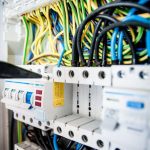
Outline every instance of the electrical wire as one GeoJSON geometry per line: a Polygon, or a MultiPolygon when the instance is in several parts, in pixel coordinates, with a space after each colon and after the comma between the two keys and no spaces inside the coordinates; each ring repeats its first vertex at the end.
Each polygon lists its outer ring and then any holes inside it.
{"type": "Polygon", "coordinates": [[[57,136],[58,135],[54,134],[53,139],[54,150],[59,150],[58,147],[57,140],[57,136]]]}
{"type": "Polygon", "coordinates": [[[100,13],[105,10],[108,9],[110,9],[122,6],[127,7],[135,7],[135,8],[140,10],[146,12],[150,13],[150,10],[147,8],[143,6],[138,5],[138,4],[127,2],[122,2],[118,3],[113,3],[100,7],[87,16],[85,20],[84,20],[80,26],[77,37],[77,44],[78,50],[82,65],[85,66],[86,66],[86,61],[85,61],[82,53],[81,44],[81,38],[83,31],[84,28],[86,24],[100,13]]]}
{"type": "MultiPolygon", "coordinates": [[[[98,18],[98,15],[108,15],[108,17],[115,18],[118,22],[123,21],[126,16],[128,16],[131,10],[135,13],[136,9],[140,16],[143,16],[147,18],[150,16],[145,6],[140,6],[135,3],[127,2],[112,1],[108,1],[100,0],[101,1],[93,0],[80,1],[78,0],[74,1],[70,0],[62,0],[55,3],[50,4],[42,8],[33,11],[24,15],[26,23],[23,20],[26,31],[26,36],[24,44],[26,47],[24,45],[24,62],[27,64],[53,64],[59,66],[63,65],[68,66],[95,66],[95,62],[93,61],[95,58],[94,52],[95,40],[98,38],[94,36],[99,21],[102,20],[101,27],[98,28],[97,35],[104,28],[112,23],[110,20],[105,26],[106,19],[98,18]],[[114,10],[113,14],[106,14],[114,10]],[[87,21],[90,15],[94,16],[87,21]],[[81,48],[83,49],[78,49],[80,43],[81,48]],[[81,39],[78,38],[80,33],[81,39]],[[84,22],[86,22],[84,26],[82,26],[84,22]],[[81,24],[79,28],[80,22],[81,24]],[[82,30],[82,32],[78,32],[82,30]],[[28,29],[28,36],[27,34],[28,29]],[[85,63],[84,65],[83,60],[85,63]]],[[[107,40],[105,36],[104,36],[102,41],[99,44],[99,57],[102,61],[98,63],[103,66],[110,65],[112,61],[112,57],[115,57],[116,63],[119,59],[119,64],[129,64],[132,58],[131,45],[123,35],[123,33],[119,35],[116,39],[118,44],[114,41],[113,47],[111,47],[111,43],[113,38],[112,31],[108,31],[107,34],[107,40]],[[115,49],[112,54],[112,48],[115,49]],[[120,37],[124,37],[122,41],[120,37]]],[[[144,39],[145,29],[138,27],[137,30],[129,26],[126,31],[132,36],[127,38],[133,41],[135,45],[135,49],[140,46],[140,41],[144,39]]],[[[146,49],[141,50],[143,51],[136,52],[136,57],[137,61],[141,63],[144,62],[147,57],[146,49]]]]}
{"type": "MultiPolygon", "coordinates": [[[[113,61],[117,60],[117,56],[116,58],[115,54],[116,56],[115,52],[116,54],[115,49],[116,37],[118,33],[118,30],[116,29],[113,34],[112,38],[111,42],[112,40],[111,45],[111,49],[112,59],[113,61]]],[[[121,64],[122,60],[122,55],[123,43],[122,45],[123,38],[123,34],[124,36],[123,32],[120,32],[118,46],[118,59],[121,64]]],[[[128,14],[126,18],[125,18],[121,21],[125,21],[126,19],[128,17],[134,14],[136,10],[135,8],[132,8],[128,14]]],[[[140,0],[139,3],[141,5],[145,4],[145,3],[149,1],[145,0],[141,0],[143,1],[140,0]]]]}
{"type": "MultiPolygon", "coordinates": [[[[100,40],[101,42],[103,35],[104,37],[104,34],[110,30],[115,28],[116,27],[124,27],[132,25],[133,26],[141,26],[147,29],[150,29],[150,24],[146,24],[141,22],[136,21],[132,22],[134,21],[128,21],[126,22],[121,22],[113,24],[105,28],[98,37],[95,45],[95,61],[98,62],[99,62],[98,52],[99,46],[100,40]]],[[[130,40],[130,38],[128,42],[132,45],[132,42],[130,40]]],[[[135,59],[134,58],[132,63],[135,63],[135,59]]],[[[114,61],[113,64],[115,64],[118,62],[114,61]]]]}
{"type": "MultiPolygon", "coordinates": [[[[91,50],[88,62],[88,65],[89,67],[92,66],[93,62],[93,56],[95,44],[99,29],[101,25],[102,21],[100,20],[97,25],[95,29],[95,31],[93,37],[91,46],[91,50]]],[[[107,15],[100,15],[96,17],[99,17],[97,18],[105,19],[112,22],[116,22],[118,21],[114,18],[107,15]]],[[[97,65],[100,65],[99,61],[97,65]]]]}
{"type": "MultiPolygon", "coordinates": [[[[150,21],[147,20],[139,16],[135,15],[127,17],[123,20],[123,22],[128,21],[137,21],[145,23],[150,23],[150,21]]],[[[121,63],[122,59],[122,51],[123,45],[122,44],[123,36],[123,32],[121,32],[120,35],[118,45],[118,58],[120,61],[121,63]]],[[[149,56],[150,52],[150,50],[147,46],[148,53],[148,57],[150,57],[150,54],[149,56]]],[[[150,41],[150,37],[148,35],[146,39],[149,41],[150,41]]]]}

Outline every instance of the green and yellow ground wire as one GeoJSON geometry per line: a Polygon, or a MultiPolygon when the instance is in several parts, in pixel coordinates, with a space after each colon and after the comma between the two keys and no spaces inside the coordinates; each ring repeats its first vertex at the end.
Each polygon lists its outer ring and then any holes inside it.
{"type": "MultiPolygon", "coordinates": [[[[62,51],[64,51],[64,53],[61,64],[67,66],[71,66],[72,54],[72,38],[74,35],[76,30],[79,25],[86,17],[90,13],[101,5],[105,5],[108,3],[112,2],[112,0],[103,0],[99,1],[95,0],[61,0],[51,4],[38,10],[36,10],[24,15],[22,18],[25,27],[26,35],[24,47],[24,55],[23,62],[26,64],[57,64],[60,58],[62,51]],[[32,25],[36,25],[36,30],[34,31],[32,29],[32,25]],[[33,31],[35,33],[35,37],[33,40],[33,31]],[[29,60],[29,56],[32,52],[32,56],[29,60]],[[53,18],[54,13],[57,19],[53,18]]],[[[82,36],[82,45],[85,49],[84,52],[84,56],[88,61],[89,54],[88,50],[90,49],[90,45],[91,43],[94,30],[94,23],[90,22],[86,27],[82,36]]],[[[141,26],[136,29],[129,28],[132,38],[135,44],[139,43],[145,31],[141,26]]],[[[124,64],[130,64],[131,60],[131,54],[129,46],[124,39],[123,52],[124,64]]],[[[119,20],[122,20],[128,13],[128,9],[116,9],[113,15],[119,20]]],[[[138,52],[139,57],[139,61],[142,62],[147,59],[146,48],[138,52]]],[[[107,60],[111,63],[110,46],[108,48],[107,60]]],[[[100,47],[99,56],[101,59],[102,55],[102,48],[104,44],[100,43],[100,47]]],[[[108,33],[108,41],[111,41],[112,31],[108,33]]],[[[150,16],[147,14],[141,14],[148,19],[150,16]]],[[[116,47],[117,49],[117,44],[116,47]]]]}

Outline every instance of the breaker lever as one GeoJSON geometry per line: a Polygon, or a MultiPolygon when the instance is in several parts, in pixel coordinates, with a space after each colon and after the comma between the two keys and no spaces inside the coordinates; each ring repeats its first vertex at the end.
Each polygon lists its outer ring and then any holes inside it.
{"type": "Polygon", "coordinates": [[[0,62],[0,78],[7,78],[5,79],[10,78],[42,78],[42,75],[37,73],[32,72],[28,70],[24,69],[14,65],[1,61],[0,62]]]}

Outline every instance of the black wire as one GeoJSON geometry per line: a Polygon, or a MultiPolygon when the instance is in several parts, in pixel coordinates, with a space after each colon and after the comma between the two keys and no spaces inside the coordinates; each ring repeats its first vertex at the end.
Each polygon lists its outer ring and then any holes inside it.
{"type": "MultiPolygon", "coordinates": [[[[106,66],[107,62],[106,63],[107,59],[107,33],[106,33],[103,38],[103,45],[102,58],[102,64],[100,65],[105,66],[106,66]]],[[[106,23],[105,25],[107,25],[106,23]]]]}
{"type": "Polygon", "coordinates": [[[32,142],[38,143],[35,141],[37,140],[33,140],[33,136],[35,139],[35,136],[34,131],[30,129],[29,131],[28,127],[30,126],[24,123],[24,125],[26,132],[26,137],[32,142]]]}
{"type": "Polygon", "coordinates": [[[41,136],[41,134],[39,130],[40,129],[34,128],[35,137],[38,144],[43,150],[48,150],[47,146],[46,146],[44,141],[43,143],[43,140],[41,136]]]}
{"type": "Polygon", "coordinates": [[[46,132],[49,143],[51,150],[55,150],[54,149],[50,135],[46,132]]]}
{"type": "Polygon", "coordinates": [[[49,150],[49,148],[46,144],[45,142],[46,142],[43,137],[42,135],[42,131],[39,129],[38,128],[39,136],[40,140],[45,149],[45,150],[49,150]]]}
{"type": "MultiPolygon", "coordinates": [[[[95,29],[95,31],[93,37],[91,46],[91,50],[88,62],[88,63],[89,68],[92,64],[93,60],[93,56],[94,50],[96,39],[97,38],[99,29],[101,25],[101,20],[100,20],[97,25],[95,29]]],[[[107,54],[106,56],[107,52],[107,39],[105,39],[105,45],[103,44],[102,60],[102,64],[98,61],[96,61],[96,65],[98,66],[100,65],[105,66],[106,64],[107,54]]],[[[118,20],[113,17],[111,17],[107,15],[100,15],[97,17],[106,19],[105,22],[106,20],[109,21],[116,23],[118,20]]],[[[123,30],[125,36],[128,42],[129,41],[130,41],[130,37],[126,30],[123,30]]],[[[135,53],[133,44],[130,42],[129,42],[130,44],[130,46],[132,49],[133,56],[135,56],[135,53]]],[[[108,38],[106,36],[108,35],[104,35],[104,38],[108,38]]],[[[104,25],[107,26],[107,24],[104,25]]]]}
{"type": "MultiPolygon", "coordinates": [[[[96,63],[99,63],[99,53],[98,55],[99,49],[99,44],[103,37],[108,31],[113,29],[117,27],[121,27],[132,26],[141,26],[147,29],[150,29],[150,24],[146,24],[142,22],[136,21],[128,21],[126,22],[121,22],[115,23],[105,28],[104,29],[98,37],[95,45],[95,59],[96,63]]],[[[132,47],[133,45],[131,40],[127,38],[129,36],[126,36],[126,38],[128,42],[128,44],[129,44],[132,51],[135,51],[133,50],[134,48],[132,47]]],[[[133,56],[133,62],[131,63],[136,64],[136,56],[133,56]]],[[[134,52],[131,53],[134,54],[134,52]]],[[[114,62],[113,62],[113,63],[117,64],[114,62]]]]}
{"type": "Polygon", "coordinates": [[[72,62],[71,62],[73,67],[75,67],[79,66],[79,56],[77,48],[77,36],[79,28],[76,30],[76,32],[73,38],[72,51],[72,62]]]}
{"type": "Polygon", "coordinates": [[[66,150],[71,150],[71,148],[75,142],[73,141],[69,141],[68,146],[67,144],[66,150]]]}
{"type": "MultiPolygon", "coordinates": [[[[92,66],[93,60],[94,49],[97,36],[98,36],[99,29],[101,25],[102,21],[101,19],[97,24],[97,25],[94,32],[91,45],[91,49],[89,57],[88,64],[89,67],[92,66]]],[[[97,18],[104,19],[105,19],[112,22],[118,22],[116,21],[118,20],[113,17],[111,17],[107,15],[98,15],[97,18]]]]}
{"type": "Polygon", "coordinates": [[[26,132],[26,135],[27,137],[30,141],[35,143],[38,144],[36,140],[34,132],[31,130],[30,130],[26,132]]]}
{"type": "MultiPolygon", "coordinates": [[[[106,66],[107,62],[107,41],[108,37],[107,39],[107,34],[105,34],[103,40],[103,45],[102,58],[102,62],[101,66],[106,66]]],[[[113,14],[114,10],[112,9],[107,12],[107,13],[109,16],[113,14]]],[[[107,25],[108,27],[109,22],[110,21],[106,20],[104,22],[104,29],[107,25]]]]}
{"type": "Polygon", "coordinates": [[[86,61],[85,61],[81,47],[81,39],[84,28],[87,23],[95,18],[98,14],[107,9],[110,9],[118,7],[127,7],[139,9],[139,10],[150,13],[150,9],[146,7],[139,5],[135,3],[127,2],[120,2],[116,3],[112,3],[105,5],[101,7],[100,7],[88,15],[86,18],[81,24],[78,31],[77,36],[77,45],[78,51],[81,61],[82,65],[85,66],[86,66],[86,61]]]}
{"type": "MultiPolygon", "coordinates": [[[[128,43],[131,50],[132,56],[132,64],[137,64],[137,58],[136,60],[137,56],[136,58],[136,53],[134,45],[134,43],[133,43],[131,38],[129,38],[130,35],[126,32],[125,31],[123,28],[122,30],[124,33],[126,39],[128,43]]],[[[118,60],[120,61],[116,63],[119,63],[119,65],[123,64],[123,59],[122,61],[118,60]]]]}
{"type": "MultiPolygon", "coordinates": [[[[89,67],[92,66],[93,62],[93,60],[94,48],[97,35],[100,27],[102,23],[102,20],[100,20],[97,24],[95,28],[95,29],[92,40],[91,44],[91,48],[89,57],[88,64],[89,67]]],[[[103,14],[102,16],[104,16],[103,14]]],[[[106,18],[105,17],[105,19],[106,19],[106,18]]]]}
{"type": "Polygon", "coordinates": [[[34,127],[34,132],[36,141],[39,146],[44,150],[45,150],[45,148],[41,143],[38,136],[37,131],[36,127],[35,129],[34,127]]]}
{"type": "Polygon", "coordinates": [[[25,124],[24,125],[27,132],[26,135],[30,141],[35,143],[39,145],[43,150],[50,150],[48,149],[54,150],[52,143],[52,141],[48,133],[46,132],[47,135],[43,137],[42,132],[41,130],[36,128],[30,129],[28,128],[31,127],[25,124]]]}
{"type": "Polygon", "coordinates": [[[12,114],[9,116],[11,117],[10,128],[9,135],[10,133],[9,138],[10,141],[9,148],[11,150],[15,149],[14,148],[14,135],[13,137],[14,133],[13,135],[14,131],[14,125],[15,121],[13,115],[13,111],[12,114]]]}

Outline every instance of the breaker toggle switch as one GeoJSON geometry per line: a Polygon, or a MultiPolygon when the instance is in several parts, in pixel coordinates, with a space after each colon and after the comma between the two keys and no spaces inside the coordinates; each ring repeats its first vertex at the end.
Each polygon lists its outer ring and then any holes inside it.
{"type": "Polygon", "coordinates": [[[10,93],[10,89],[9,88],[5,88],[3,92],[3,97],[9,98],[10,93]]]}
{"type": "Polygon", "coordinates": [[[25,92],[21,90],[19,90],[18,93],[18,99],[16,100],[20,100],[24,101],[25,96],[25,92]]]}
{"type": "Polygon", "coordinates": [[[32,104],[33,92],[27,92],[26,94],[26,98],[25,102],[28,104],[32,104]]]}
{"type": "Polygon", "coordinates": [[[11,99],[16,100],[17,96],[17,91],[15,89],[11,89],[10,96],[11,99]]]}

